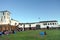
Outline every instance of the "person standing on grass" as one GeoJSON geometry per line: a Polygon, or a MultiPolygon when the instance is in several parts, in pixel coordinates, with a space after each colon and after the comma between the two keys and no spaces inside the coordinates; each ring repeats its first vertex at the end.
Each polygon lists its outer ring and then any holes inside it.
{"type": "Polygon", "coordinates": [[[45,30],[44,33],[46,35],[47,35],[45,30]]]}

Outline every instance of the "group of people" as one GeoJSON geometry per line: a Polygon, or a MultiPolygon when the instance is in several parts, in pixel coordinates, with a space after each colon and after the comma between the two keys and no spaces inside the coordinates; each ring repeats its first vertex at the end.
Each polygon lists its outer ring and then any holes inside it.
{"type": "Polygon", "coordinates": [[[0,31],[0,36],[3,35],[13,34],[17,33],[13,30],[10,31],[6,30],[5,31],[1,32],[3,31],[0,31]]]}

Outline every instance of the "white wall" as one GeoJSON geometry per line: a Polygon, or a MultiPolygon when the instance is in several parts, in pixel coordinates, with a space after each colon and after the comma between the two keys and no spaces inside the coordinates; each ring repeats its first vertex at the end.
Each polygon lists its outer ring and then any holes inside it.
{"type": "Polygon", "coordinates": [[[30,27],[29,24],[25,24],[25,28],[30,27]]]}
{"type": "Polygon", "coordinates": [[[7,11],[2,11],[4,12],[4,16],[2,12],[2,22],[1,20],[0,24],[9,24],[10,22],[10,13],[7,11]],[[8,14],[9,14],[9,15],[8,16],[8,14]]]}
{"type": "MultiPolygon", "coordinates": [[[[44,23],[35,23],[35,24],[31,24],[31,27],[36,27],[36,25],[40,25],[40,28],[47,28],[47,26],[49,26],[49,27],[60,27],[58,26],[58,22],[48,22],[47,24],[49,23],[56,23],[56,25],[43,25],[44,23]]],[[[30,27],[29,24],[25,24],[25,28],[30,27]]],[[[21,27],[23,27],[22,25],[21,27]]],[[[22,24],[23,25],[23,24],[22,24]]]]}
{"type": "Polygon", "coordinates": [[[36,24],[31,24],[31,27],[36,27],[36,24]]]}
{"type": "Polygon", "coordinates": [[[43,23],[39,24],[41,25],[41,28],[47,28],[47,26],[52,27],[58,27],[58,23],[56,22],[49,22],[46,24],[51,23],[56,23],[56,25],[43,25],[43,23]]]}
{"type": "Polygon", "coordinates": [[[14,20],[11,20],[11,25],[15,25],[16,22],[16,26],[20,23],[14,20]]]}

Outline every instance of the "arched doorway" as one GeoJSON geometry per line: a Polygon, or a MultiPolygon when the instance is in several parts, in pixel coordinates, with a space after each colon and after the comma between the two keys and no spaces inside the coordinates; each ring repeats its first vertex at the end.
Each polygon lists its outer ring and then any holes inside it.
{"type": "Polygon", "coordinates": [[[36,25],[36,29],[40,29],[40,25],[36,25]]]}
{"type": "Polygon", "coordinates": [[[29,30],[31,30],[31,24],[29,24],[29,30]]]}
{"type": "Polygon", "coordinates": [[[49,26],[47,26],[47,29],[49,29],[49,26]]]}

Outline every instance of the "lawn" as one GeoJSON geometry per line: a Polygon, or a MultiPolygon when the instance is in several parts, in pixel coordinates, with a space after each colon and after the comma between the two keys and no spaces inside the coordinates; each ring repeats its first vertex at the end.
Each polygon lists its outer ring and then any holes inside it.
{"type": "Polygon", "coordinates": [[[54,30],[32,30],[19,32],[15,32],[17,33],[15,34],[4,35],[0,36],[0,40],[60,40],[60,30],[56,30],[58,29],[54,30]],[[47,33],[47,35],[43,36],[43,37],[38,34],[42,31],[46,31],[47,33]]]}

